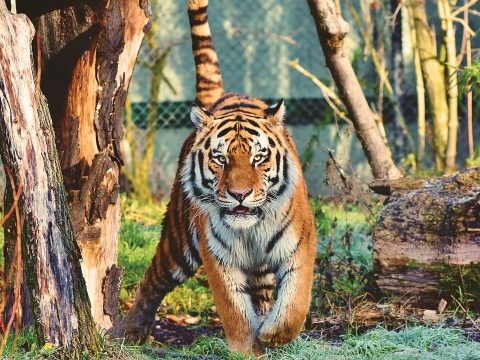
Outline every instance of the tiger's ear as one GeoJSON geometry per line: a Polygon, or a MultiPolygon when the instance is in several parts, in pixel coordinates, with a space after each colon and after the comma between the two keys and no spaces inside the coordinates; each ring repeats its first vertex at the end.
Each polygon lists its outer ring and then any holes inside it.
{"type": "Polygon", "coordinates": [[[282,100],[276,104],[269,106],[265,112],[266,112],[267,119],[274,125],[283,125],[284,119],[286,113],[286,109],[285,104],[283,98],[282,100]]]}
{"type": "Polygon", "coordinates": [[[199,130],[204,126],[210,121],[211,121],[213,117],[211,113],[205,109],[200,106],[196,105],[193,105],[191,109],[190,116],[191,120],[197,129],[198,130],[199,130]]]}

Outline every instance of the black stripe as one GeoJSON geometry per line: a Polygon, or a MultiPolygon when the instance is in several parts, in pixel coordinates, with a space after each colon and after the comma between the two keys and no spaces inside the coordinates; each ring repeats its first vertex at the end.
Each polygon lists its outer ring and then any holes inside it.
{"type": "Polygon", "coordinates": [[[198,84],[200,83],[207,84],[215,84],[220,86],[221,85],[221,81],[220,80],[214,81],[201,75],[197,73],[196,79],[198,84]]]}
{"type": "Polygon", "coordinates": [[[197,16],[207,12],[207,6],[204,6],[197,9],[188,9],[188,12],[190,16],[197,16]]]}
{"type": "Polygon", "coordinates": [[[286,276],[287,275],[299,269],[299,267],[296,268],[292,267],[287,270],[286,270],[282,276],[278,281],[277,284],[277,288],[280,289],[283,281],[286,276]]]}
{"type": "Polygon", "coordinates": [[[210,227],[211,233],[215,240],[221,244],[224,248],[230,251],[231,249],[225,241],[221,237],[219,234],[217,234],[215,230],[211,224],[210,222],[210,227]]]}
{"type": "Polygon", "coordinates": [[[263,109],[257,105],[250,103],[239,102],[234,104],[228,105],[225,106],[220,108],[218,111],[222,111],[227,110],[244,108],[259,109],[263,109]]]}
{"type": "Polygon", "coordinates": [[[213,182],[213,180],[208,179],[205,177],[203,165],[204,160],[204,156],[203,152],[199,151],[197,153],[200,172],[202,182],[202,186],[208,189],[214,190],[213,189],[211,185],[213,182]]]}
{"type": "Polygon", "coordinates": [[[228,99],[232,97],[234,97],[238,95],[235,93],[228,93],[219,99],[212,105],[211,109],[215,109],[218,106],[223,103],[228,99]]]}
{"type": "Polygon", "coordinates": [[[190,231],[190,221],[189,217],[190,213],[190,203],[185,197],[184,199],[184,203],[186,206],[186,210],[184,213],[184,220],[183,222],[184,226],[184,230],[187,235],[187,243],[189,251],[192,256],[199,266],[202,262],[199,253],[197,249],[193,243],[193,238],[194,234],[190,231]]]}
{"type": "Polygon", "coordinates": [[[253,112],[247,111],[246,110],[237,108],[232,111],[229,111],[218,116],[215,118],[219,120],[230,116],[236,113],[241,112],[244,117],[246,116],[250,116],[256,119],[263,119],[259,115],[253,112]]]}
{"type": "Polygon", "coordinates": [[[250,285],[250,289],[252,293],[253,292],[265,290],[273,290],[275,286],[273,285],[275,284],[263,284],[259,285],[250,285]]]}
{"type": "Polygon", "coordinates": [[[276,145],[274,141],[271,137],[268,137],[268,141],[270,146],[273,147],[277,146],[276,145]]]}
{"type": "Polygon", "coordinates": [[[221,138],[222,137],[229,133],[231,131],[235,131],[235,128],[233,127],[230,127],[226,128],[221,131],[217,134],[217,138],[221,138]]]}
{"type": "Polygon", "coordinates": [[[253,120],[247,119],[248,122],[252,125],[258,128],[260,128],[259,124],[255,121],[253,120]]]}
{"type": "MultiPolygon", "coordinates": [[[[160,263],[161,264],[161,268],[164,274],[163,278],[168,282],[166,283],[174,284],[178,284],[179,282],[173,278],[173,277],[166,263],[166,261],[163,261],[163,258],[160,263]]],[[[164,257],[163,257],[164,259],[166,258],[164,257]]]]}
{"type": "Polygon", "coordinates": [[[204,147],[206,150],[210,147],[211,141],[211,140],[209,137],[205,142],[204,147]]]}
{"type": "Polygon", "coordinates": [[[192,41],[206,41],[210,40],[211,42],[212,38],[211,35],[197,35],[192,33],[191,35],[192,37],[192,41]]]}
{"type": "Polygon", "coordinates": [[[210,64],[214,65],[218,67],[219,66],[217,61],[211,58],[208,54],[202,53],[203,54],[196,55],[194,56],[194,60],[196,65],[201,64],[210,64]]]}
{"type": "Polygon", "coordinates": [[[267,268],[268,269],[259,270],[255,270],[251,271],[251,275],[256,276],[254,277],[259,277],[267,275],[273,273],[273,271],[271,269],[267,268]]]}
{"type": "Polygon", "coordinates": [[[268,254],[274,247],[282,237],[284,233],[291,224],[292,223],[293,217],[291,217],[287,222],[269,241],[267,245],[267,249],[266,250],[268,254]]]}
{"type": "Polygon", "coordinates": [[[283,182],[278,191],[277,196],[281,196],[285,191],[286,190],[289,177],[288,176],[288,161],[286,153],[283,157],[283,182]]]}
{"type": "Polygon", "coordinates": [[[208,16],[205,12],[205,14],[194,15],[190,15],[189,18],[190,27],[206,24],[204,23],[208,22],[208,16]]]}
{"type": "Polygon", "coordinates": [[[203,193],[200,188],[196,185],[195,163],[195,153],[193,153],[192,152],[191,159],[190,179],[190,180],[194,195],[197,197],[201,197],[203,194],[203,193]]]}
{"type": "Polygon", "coordinates": [[[180,219],[180,215],[184,215],[183,208],[179,208],[178,211],[173,211],[173,224],[175,229],[178,229],[177,234],[181,235],[174,238],[172,236],[170,243],[171,254],[174,260],[178,266],[180,266],[183,272],[187,277],[191,277],[195,272],[191,266],[188,263],[184,255],[184,248],[183,246],[184,242],[188,243],[189,239],[188,233],[189,235],[188,227],[183,227],[182,229],[182,224],[188,224],[188,218],[186,219],[184,218],[180,219]]]}
{"type": "Polygon", "coordinates": [[[253,129],[247,128],[249,127],[244,127],[245,130],[251,134],[255,136],[260,136],[259,132],[253,129]]]}

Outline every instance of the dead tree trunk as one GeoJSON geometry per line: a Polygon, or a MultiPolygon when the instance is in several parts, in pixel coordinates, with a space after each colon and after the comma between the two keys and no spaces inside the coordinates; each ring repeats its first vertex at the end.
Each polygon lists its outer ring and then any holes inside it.
{"type": "Polygon", "coordinates": [[[408,301],[417,305],[424,304],[437,304],[442,297],[446,298],[456,293],[460,285],[463,291],[480,297],[480,168],[473,168],[455,175],[429,180],[402,179],[391,182],[376,182],[371,186],[374,191],[390,196],[376,224],[373,232],[375,265],[378,276],[377,284],[384,293],[402,296],[402,302],[408,301]]]}
{"type": "Polygon", "coordinates": [[[35,19],[39,46],[38,48],[42,78],[41,85],[50,105],[56,136],[56,143],[71,211],[75,237],[82,253],[82,268],[92,306],[92,314],[98,327],[110,328],[115,315],[115,300],[103,284],[119,281],[111,278],[119,274],[116,270],[118,236],[120,224],[119,181],[120,167],[123,163],[120,151],[120,141],[123,135],[122,118],[126,94],[137,55],[144,33],[148,29],[149,9],[147,0],[134,1],[124,0],[119,1],[108,0],[100,2],[82,1],[74,3],[67,1],[53,9],[51,3],[24,1],[19,2],[19,9],[35,19]]]}
{"type": "MultiPolygon", "coordinates": [[[[90,312],[90,305],[79,262],[79,252],[76,246],[57,155],[55,148],[52,124],[45,100],[36,93],[31,60],[31,44],[34,34],[33,26],[24,15],[10,15],[3,0],[0,0],[0,139],[0,151],[3,164],[14,176],[16,187],[22,184],[23,191],[20,198],[22,249],[26,279],[31,298],[37,334],[41,343],[49,342],[55,346],[63,348],[68,357],[79,358],[83,351],[97,351],[99,346],[93,321],[90,312]]],[[[17,267],[16,271],[23,271],[17,267]]]]}
{"type": "Polygon", "coordinates": [[[319,39],[328,67],[337,86],[341,97],[348,111],[349,117],[352,121],[372,171],[374,177],[378,179],[396,179],[402,176],[393,161],[390,150],[384,143],[374,119],[374,115],[369,107],[358,80],[348,59],[345,54],[343,41],[348,32],[348,25],[339,14],[332,0],[307,0],[315,23],[319,39]]]}

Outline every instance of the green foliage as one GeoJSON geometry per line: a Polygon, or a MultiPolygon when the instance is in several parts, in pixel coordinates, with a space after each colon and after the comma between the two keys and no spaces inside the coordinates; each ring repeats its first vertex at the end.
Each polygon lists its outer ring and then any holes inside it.
{"type": "Polygon", "coordinates": [[[480,166],[480,146],[478,146],[475,150],[473,155],[472,156],[467,158],[466,161],[466,165],[468,168],[473,167],[480,166]]]}
{"type": "Polygon", "coordinates": [[[143,204],[137,201],[122,196],[123,220],[121,225],[118,261],[119,265],[125,267],[125,274],[122,287],[122,298],[127,298],[132,295],[132,290],[142,279],[145,271],[152,259],[160,236],[161,224],[166,208],[166,203],[156,204],[143,204]]]}
{"type": "Polygon", "coordinates": [[[459,70],[458,79],[459,88],[462,93],[467,93],[471,91],[476,94],[479,94],[480,88],[480,61],[474,61],[472,65],[459,70]]]}
{"type": "Polygon", "coordinates": [[[318,235],[317,269],[314,282],[312,311],[324,314],[330,309],[331,305],[329,298],[334,297],[337,305],[341,305],[343,299],[354,297],[364,293],[366,287],[372,279],[373,266],[372,251],[372,241],[370,233],[370,227],[365,216],[357,206],[334,206],[325,204],[317,200],[312,200],[311,204],[315,216],[318,235]]]}

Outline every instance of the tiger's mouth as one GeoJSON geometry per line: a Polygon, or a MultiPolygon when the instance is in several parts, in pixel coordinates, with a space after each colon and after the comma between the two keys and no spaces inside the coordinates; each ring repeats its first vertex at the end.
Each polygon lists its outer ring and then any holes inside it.
{"type": "Polygon", "coordinates": [[[236,216],[242,217],[253,216],[259,216],[261,211],[260,208],[256,207],[252,207],[252,208],[241,205],[240,205],[231,209],[225,208],[223,211],[225,215],[236,216]]]}

